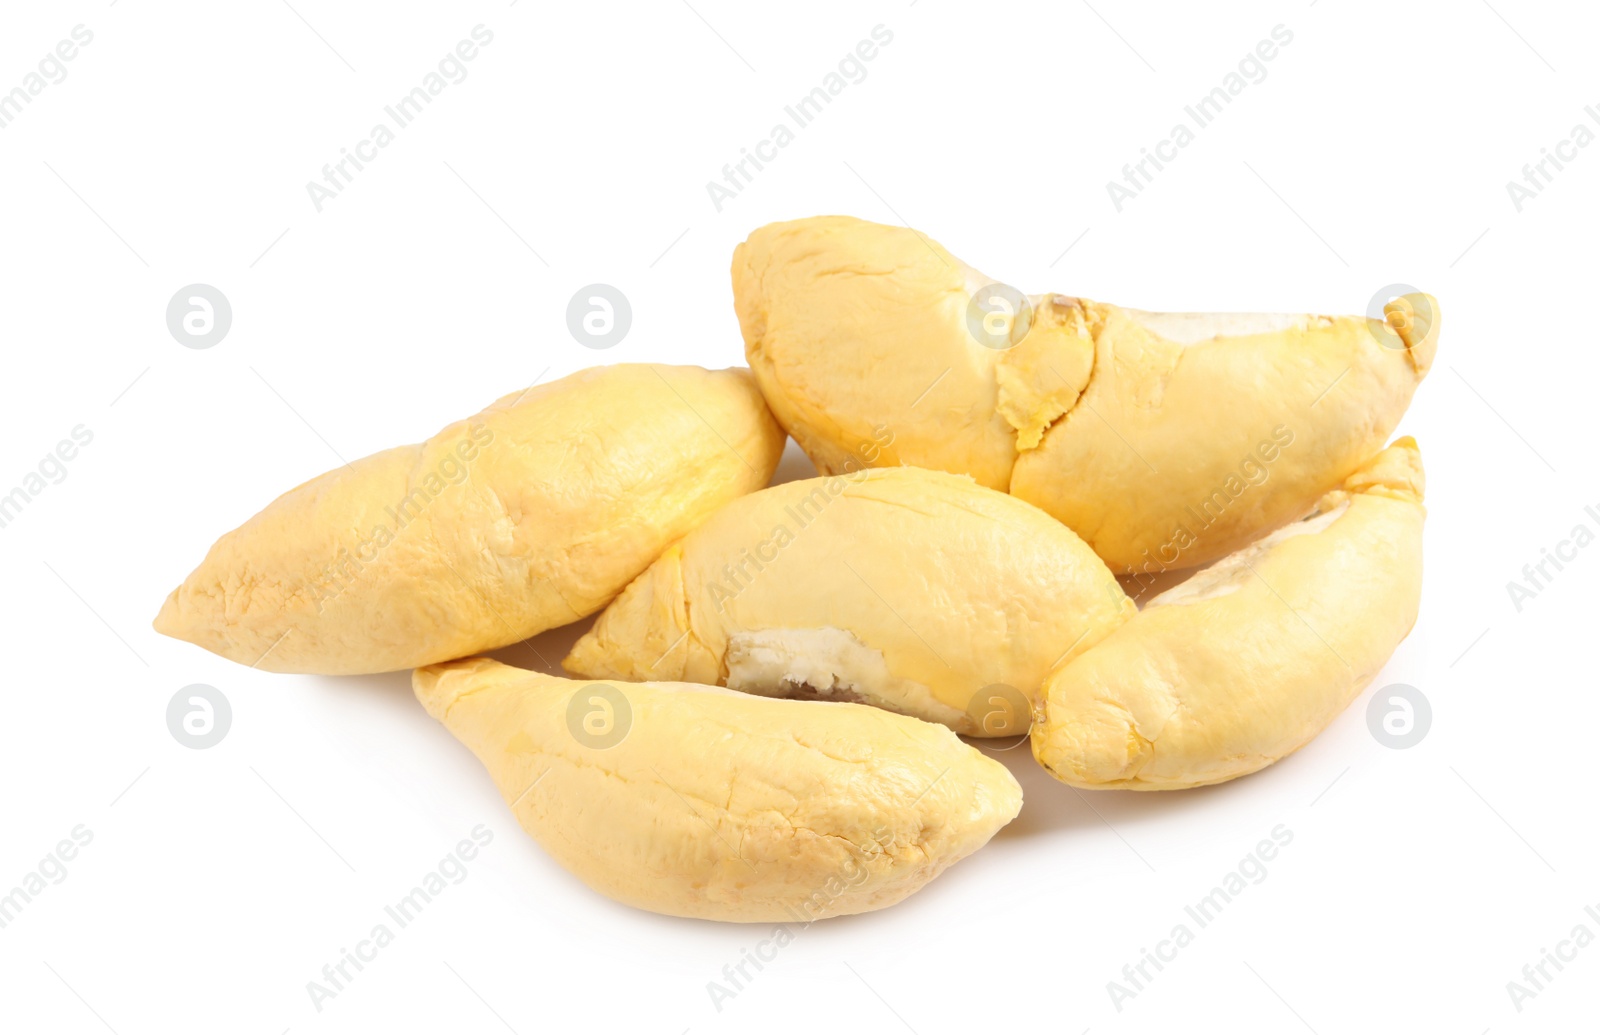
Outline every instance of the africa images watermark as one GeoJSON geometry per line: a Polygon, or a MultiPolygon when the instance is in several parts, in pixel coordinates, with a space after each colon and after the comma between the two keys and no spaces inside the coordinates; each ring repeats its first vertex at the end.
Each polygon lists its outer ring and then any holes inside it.
{"type": "Polygon", "coordinates": [[[12,88],[8,93],[0,94],[0,130],[7,128],[33,100],[50,86],[62,83],[68,76],[66,64],[77,57],[82,47],[86,47],[95,40],[93,32],[80,23],[72,28],[69,38],[61,40],[37,62],[36,70],[25,73],[19,86],[12,88]]]}
{"type": "Polygon", "coordinates": [[[70,439],[61,439],[55,447],[41,459],[35,470],[25,474],[18,485],[0,497],[0,528],[7,528],[16,520],[31,501],[43,493],[49,486],[59,484],[67,478],[68,472],[67,464],[77,457],[79,450],[93,442],[93,432],[82,423],[71,429],[70,439]]]}
{"type": "MultiPolygon", "coordinates": [[[[1541,148],[1541,159],[1536,162],[1522,165],[1523,184],[1513,180],[1507,181],[1506,188],[1511,202],[1518,213],[1522,212],[1525,203],[1541,195],[1554,180],[1556,174],[1564,170],[1567,164],[1576,160],[1584,149],[1596,140],[1596,131],[1580,121],[1575,124],[1569,134],[1551,147],[1541,148]]],[[[1584,112],[1596,125],[1600,125],[1600,105],[1585,106],[1584,112]]]]}
{"type": "Polygon", "coordinates": [[[1564,564],[1577,560],[1580,551],[1597,539],[1595,528],[1600,528],[1600,509],[1593,505],[1585,507],[1585,516],[1594,523],[1594,528],[1582,521],[1573,526],[1568,537],[1557,542],[1553,548],[1541,547],[1541,559],[1522,566],[1523,581],[1511,580],[1505,585],[1511,602],[1518,613],[1523,610],[1525,602],[1533,599],[1551,584],[1556,576],[1564,569],[1564,564]]]}
{"type": "MultiPolygon", "coordinates": [[[[1575,961],[1579,953],[1595,942],[1596,934],[1588,923],[1581,921],[1572,927],[1567,936],[1556,943],[1554,950],[1541,947],[1536,962],[1523,965],[1519,980],[1507,981],[1506,990],[1517,1013],[1521,1013],[1526,1003],[1540,995],[1565,969],[1565,965],[1575,961]]],[[[1584,906],[1584,913],[1588,920],[1600,926],[1600,906],[1592,904],[1584,906]]]]}
{"type": "Polygon", "coordinates": [[[385,107],[383,111],[395,128],[384,122],[376,123],[367,136],[350,148],[341,148],[341,157],[337,162],[325,164],[322,169],[323,183],[308,181],[305,187],[315,210],[320,214],[325,203],[339,196],[365,166],[377,159],[380,151],[396,139],[396,130],[408,128],[447,86],[459,84],[468,77],[467,63],[476,59],[481,47],[486,47],[495,39],[492,31],[480,23],[471,30],[469,39],[461,40],[437,62],[436,69],[423,76],[421,84],[392,104],[385,107]]]}
{"type": "Polygon", "coordinates": [[[1106,190],[1115,209],[1119,214],[1126,203],[1141,194],[1154,180],[1156,175],[1177,158],[1181,149],[1188,147],[1197,137],[1197,130],[1209,127],[1234,98],[1244,93],[1249,86],[1261,84],[1268,76],[1267,64],[1295,39],[1293,32],[1280,23],[1237,63],[1237,71],[1226,73],[1220,84],[1195,103],[1184,108],[1184,113],[1195,128],[1182,121],[1176,123],[1168,135],[1150,148],[1141,148],[1141,159],[1122,166],[1123,182],[1107,181],[1106,190]]]}
{"type": "Polygon", "coordinates": [[[359,581],[361,575],[403,531],[423,515],[427,508],[451,486],[460,486],[470,475],[470,464],[494,439],[494,432],[482,423],[468,426],[468,433],[425,474],[410,483],[410,491],[395,504],[384,507],[390,523],[374,525],[370,533],[360,539],[353,551],[347,547],[341,548],[334,560],[325,566],[313,581],[318,613],[322,613],[326,605],[359,581]]]}
{"type": "Polygon", "coordinates": [[[71,829],[68,837],[60,840],[46,856],[7,893],[0,897],[0,930],[14,922],[23,909],[50,886],[60,884],[69,876],[68,863],[75,859],[80,850],[92,842],[94,833],[84,825],[80,824],[71,829]]]}
{"type": "Polygon", "coordinates": [[[1143,552],[1144,564],[1131,574],[1139,587],[1135,600],[1164,572],[1177,567],[1183,552],[1199,542],[1199,536],[1219,520],[1230,505],[1252,488],[1264,484],[1270,476],[1270,466],[1295,439],[1294,431],[1282,423],[1271,429],[1270,438],[1259,441],[1255,450],[1241,458],[1236,471],[1231,472],[1198,503],[1184,508],[1189,521],[1178,523],[1166,540],[1155,548],[1155,557],[1149,548],[1143,552]]]}
{"type": "Polygon", "coordinates": [[[860,475],[874,464],[883,450],[893,443],[894,435],[885,425],[878,425],[873,429],[874,441],[861,443],[843,462],[845,473],[830,476],[795,504],[784,508],[789,521],[780,521],[766,537],[752,547],[741,550],[737,561],[722,568],[721,579],[713,579],[708,591],[719,613],[753,583],[768,565],[776,561],[780,553],[819,517],[828,504],[841,495],[852,481],[860,481],[860,475]]]}
{"type": "Polygon", "coordinates": [[[796,131],[810,126],[826,107],[850,85],[860,85],[867,77],[867,64],[894,40],[893,32],[881,23],[872,28],[869,38],[860,40],[853,49],[838,61],[835,71],[828,72],[819,84],[793,104],[784,107],[785,121],[777,122],[767,136],[750,148],[742,148],[739,161],[722,166],[723,182],[708,181],[705,187],[715,210],[720,213],[725,203],[733,199],[754,181],[755,175],[778,157],[780,150],[789,146],[796,138],[796,131]]]}
{"type": "Polygon", "coordinates": [[[404,896],[394,903],[384,907],[385,920],[374,925],[366,938],[357,942],[353,950],[341,947],[337,961],[324,966],[319,978],[307,982],[306,989],[316,1013],[322,1012],[326,1003],[341,994],[378,954],[395,940],[396,932],[407,927],[450,886],[461,884],[469,874],[468,863],[476,859],[479,851],[493,841],[495,833],[482,823],[470,831],[470,839],[463,839],[404,896]]]}
{"type": "Polygon", "coordinates": [[[1117,1012],[1122,1012],[1125,1003],[1145,991],[1166,966],[1177,959],[1180,951],[1194,942],[1197,931],[1206,928],[1236,899],[1251,886],[1263,883],[1269,875],[1267,863],[1275,859],[1281,850],[1292,842],[1295,833],[1283,824],[1277,824],[1270,832],[1270,839],[1262,839],[1210,892],[1195,903],[1184,905],[1184,916],[1195,923],[1193,928],[1184,920],[1173,926],[1167,937],[1157,942],[1153,950],[1140,947],[1138,961],[1123,965],[1120,980],[1107,981],[1107,992],[1117,1012]]]}
{"type": "MultiPolygon", "coordinates": [[[[798,933],[787,923],[774,926],[769,936],[757,942],[753,949],[741,949],[738,961],[722,968],[720,979],[707,982],[706,990],[717,1013],[722,1012],[725,1003],[734,999],[747,988],[765,967],[776,960],[780,950],[794,941],[798,933]],[[755,974],[749,972],[753,966],[755,974]]],[[[831,877],[796,906],[788,908],[796,923],[803,930],[826,915],[829,906],[849,891],[862,885],[871,877],[871,871],[854,857],[849,856],[842,872],[831,877]]],[[[894,839],[889,827],[880,825],[872,831],[872,838],[886,853],[893,847],[894,839]]]]}

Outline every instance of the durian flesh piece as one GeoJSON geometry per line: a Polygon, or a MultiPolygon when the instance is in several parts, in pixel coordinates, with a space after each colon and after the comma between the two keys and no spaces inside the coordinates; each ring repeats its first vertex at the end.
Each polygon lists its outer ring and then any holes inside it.
{"type": "Polygon", "coordinates": [[[413,686],[424,707],[482,760],[521,824],[557,861],[596,891],[630,906],[670,915],[730,921],[805,922],[898,903],[979,847],[1019,812],[1022,792],[1008,770],[939,726],[861,705],[775,700],[683,683],[589,683],[529,672],[477,657],[415,671],[413,686]]]}
{"type": "Polygon", "coordinates": [[[921,233],[844,217],[820,217],[762,226],[735,250],[732,267],[734,295],[749,362],[775,415],[824,473],[839,472],[886,428],[894,440],[871,456],[873,466],[913,465],[960,473],[1036,504],[1072,528],[1116,571],[1146,573],[1204,565],[1303,513],[1383,446],[1434,358],[1439,325],[1437,301],[1420,293],[1390,301],[1383,321],[1361,316],[1149,313],[1070,296],[1009,294],[921,233]]]}
{"type": "Polygon", "coordinates": [[[612,603],[563,663],[569,671],[592,678],[688,680],[768,695],[861,701],[950,726],[960,733],[995,737],[1027,732],[1035,692],[1053,665],[1087,649],[1129,618],[1134,608],[1108,569],[1073,532],[1036,508],[960,476],[908,467],[868,470],[777,485],[732,502],[664,554],[612,603]]]}
{"type": "Polygon", "coordinates": [[[1058,779],[1082,788],[1175,789],[1217,783],[1257,771],[1304,745],[1338,716],[1380,670],[1416,622],[1421,588],[1424,474],[1415,442],[1406,437],[1380,453],[1317,504],[1316,511],[1213,565],[1150,601],[1140,613],[1097,645],[1059,667],[1046,679],[1031,739],[1035,758],[1058,779]]]}
{"type": "Polygon", "coordinates": [[[767,484],[785,440],[746,371],[627,364],[597,368],[509,395],[420,444],[380,452],[332,470],[289,491],[215,544],[199,567],[164,602],[154,628],[239,662],[272,671],[353,674],[405,669],[510,644],[598,611],[663,550],[727,501],[767,484]]]}

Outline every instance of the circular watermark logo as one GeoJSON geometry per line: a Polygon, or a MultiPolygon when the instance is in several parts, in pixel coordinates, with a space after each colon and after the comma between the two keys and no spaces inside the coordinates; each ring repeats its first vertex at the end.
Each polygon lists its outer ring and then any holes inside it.
{"type": "Polygon", "coordinates": [[[1426,696],[1416,687],[1399,683],[1386,686],[1372,696],[1367,709],[1367,722],[1374,739],[1384,746],[1393,749],[1407,749],[1421,742],[1430,730],[1432,717],[1431,706],[1426,696]]]}
{"type": "Polygon", "coordinates": [[[192,284],[178,290],[169,302],[166,312],[167,325],[174,339],[186,347],[193,349],[207,349],[217,344],[228,334],[232,319],[231,305],[225,295],[215,287],[204,284],[192,284]]]}
{"type": "Polygon", "coordinates": [[[586,747],[594,749],[606,749],[617,745],[626,737],[631,727],[632,718],[631,705],[626,695],[616,687],[600,683],[585,685],[576,691],[569,700],[566,716],[569,731],[575,740],[586,747]]]}
{"type": "Polygon", "coordinates": [[[1031,327],[1033,307],[1026,295],[1016,288],[1003,283],[996,282],[981,287],[970,296],[966,312],[967,329],[973,340],[987,348],[998,350],[1008,349],[1023,339],[1031,327]]]}
{"type": "Polygon", "coordinates": [[[596,283],[579,289],[570,299],[566,312],[568,326],[571,334],[579,344],[592,349],[607,349],[621,342],[631,328],[631,307],[622,290],[608,284],[596,283]]]}
{"type": "Polygon", "coordinates": [[[184,746],[194,749],[207,749],[223,741],[231,726],[231,705],[225,696],[214,687],[203,684],[192,684],[179,689],[169,701],[166,711],[167,725],[174,739],[184,746]]]}
{"type": "Polygon", "coordinates": [[[1004,683],[994,683],[979,689],[969,701],[966,710],[976,730],[974,736],[997,737],[1027,734],[1032,722],[1031,701],[1018,688],[1004,683]]]}
{"type": "Polygon", "coordinates": [[[1435,317],[1432,306],[1425,295],[1411,285],[1396,283],[1381,288],[1372,298],[1367,308],[1368,326],[1375,339],[1384,347],[1400,350],[1407,348],[1402,332],[1414,341],[1421,341],[1430,333],[1435,317]],[[1396,304],[1392,310],[1387,309],[1391,302],[1396,304]]]}

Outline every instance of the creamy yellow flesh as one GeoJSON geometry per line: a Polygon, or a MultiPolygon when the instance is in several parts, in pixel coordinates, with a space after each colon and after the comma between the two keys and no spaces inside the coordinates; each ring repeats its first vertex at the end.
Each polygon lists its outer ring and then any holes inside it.
{"type": "Polygon", "coordinates": [[[747,371],[630,364],[598,368],[510,395],[419,445],[396,448],[355,461],[292,489],[214,545],[202,563],[164,603],[154,627],[236,661],[271,671],[343,674],[403,669],[505,645],[598,611],[671,543],[729,500],[767,484],[784,441],[747,371]]]}
{"type": "Polygon", "coordinates": [[[1150,602],[1143,611],[1094,647],[1059,667],[1046,680],[1032,738],[1035,757],[1058,779],[1084,788],[1173,789],[1215,783],[1254,772],[1301,747],[1331,722],[1373,678],[1413,626],[1420,601],[1424,474],[1414,441],[1402,439],[1378,455],[1319,503],[1317,514],[1235,554],[1150,602]]]}
{"type": "Polygon", "coordinates": [[[980,847],[1020,811],[1021,790],[1007,769],[964,743],[943,727],[861,705],[774,700],[681,683],[611,683],[608,699],[595,684],[522,671],[483,658],[418,669],[412,682],[422,704],[482,760],[521,824],[559,862],[598,892],[631,906],[672,915],[730,921],[801,922],[892,906],[980,847]]]}
{"type": "Polygon", "coordinates": [[[786,483],[737,499],[669,550],[623,592],[567,657],[567,670],[594,678],[691,680],[768,695],[861,701],[950,726],[961,733],[997,736],[1026,733],[1030,700],[1051,666],[1088,648],[1123,623],[1135,610],[1107,568],[1073,532],[1032,506],[958,476],[915,468],[892,468],[786,483]],[[993,712],[983,691],[996,683],[1012,687],[1021,706],[1004,715],[993,712]]]}
{"type": "Polygon", "coordinates": [[[735,250],[731,275],[748,360],[775,415],[824,472],[905,464],[961,473],[1036,504],[1072,528],[1116,571],[1144,573],[1202,565],[1305,512],[1382,447],[1434,357],[1439,324],[1437,301],[1419,294],[1391,303],[1391,314],[1424,313],[1394,333],[1367,317],[1266,314],[1158,314],[1057,294],[1034,295],[1028,318],[1000,322],[988,348],[969,331],[968,301],[989,279],[917,232],[843,217],[821,217],[763,226],[735,250]]]}

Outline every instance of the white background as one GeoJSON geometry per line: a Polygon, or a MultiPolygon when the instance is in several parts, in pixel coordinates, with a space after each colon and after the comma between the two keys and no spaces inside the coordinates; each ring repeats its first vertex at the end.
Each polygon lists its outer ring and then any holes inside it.
{"type": "MultiPolygon", "coordinates": [[[[1600,548],[1586,549],[1518,612],[1506,586],[1600,507],[1595,461],[1594,237],[1600,146],[1589,146],[1518,212],[1506,189],[1600,104],[1591,50],[1596,20],[1576,4],[1456,2],[1026,3],[646,4],[253,2],[8,4],[0,34],[0,89],[10,90],[80,23],[94,39],[0,134],[4,398],[0,492],[10,491],[78,424],[94,439],[0,536],[6,658],[0,892],[20,881],[79,823],[94,839],[0,934],[0,1028],[18,1032],[612,1031],[623,1032],[976,1031],[1573,1031],[1594,1025],[1600,946],[1588,947],[1518,1012],[1506,986],[1597,908],[1595,594],[1600,548]],[[150,631],[156,608],[216,538],[284,489],[345,459],[422,437],[508,391],[600,361],[744,362],[726,274],[733,245],[762,223],[826,212],[911,224],[1001,280],[1151,309],[1360,312],[1383,284],[1410,282],[1443,300],[1440,358],[1400,429],[1420,438],[1430,480],[1422,618],[1373,687],[1412,683],[1432,701],[1433,727],[1418,747],[1391,751],[1367,732],[1365,696],[1307,749],[1260,774],[1201,792],[1080,794],[1045,777],[1022,748],[1002,755],[1026,788],[1024,813],[983,851],[893,910],[813,925],[718,1011],[706,986],[771,931],[636,913],[591,893],[519,832],[480,765],[413,702],[405,674],[334,680],[256,673],[150,631]],[[496,836],[471,867],[319,1014],[305,988],[479,823],[496,836]],[[305,189],[480,23],[495,35],[455,83],[319,213],[305,189]],[[1120,214],[1105,189],[1281,23],[1293,43],[1120,214]],[[880,23],[894,40],[742,193],[717,211],[705,190],[880,23]],[[1106,989],[1280,823],[1294,841],[1120,1013],[1106,989]],[[633,330],[607,353],[578,347],[565,326],[567,300],[592,281],[618,285],[633,305],[633,330]],[[165,327],[168,298],[200,281],[232,300],[232,330],[211,350],[182,348],[165,327]],[[229,697],[234,725],[218,747],[191,751],[167,732],[167,700],[197,681],[229,697]]],[[[501,654],[518,665],[557,660],[573,629],[501,654]]]]}

